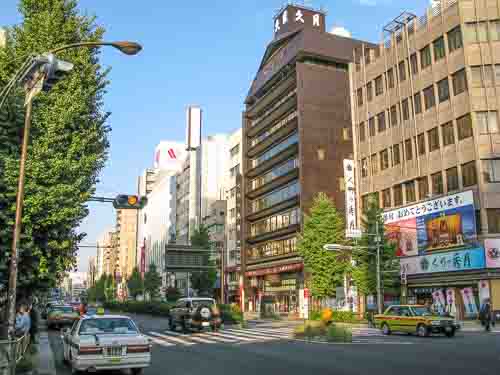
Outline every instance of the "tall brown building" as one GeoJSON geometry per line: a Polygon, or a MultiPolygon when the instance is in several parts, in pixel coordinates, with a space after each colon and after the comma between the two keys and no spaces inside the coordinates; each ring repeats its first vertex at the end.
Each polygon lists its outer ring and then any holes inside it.
{"type": "Polygon", "coordinates": [[[412,303],[434,302],[439,308],[447,309],[459,317],[475,317],[479,306],[488,295],[493,299],[493,309],[500,310],[500,152],[500,136],[498,112],[500,108],[500,1],[438,0],[420,17],[405,12],[383,28],[383,42],[375,48],[367,46],[356,51],[355,64],[351,65],[353,84],[353,124],[358,190],[362,208],[366,206],[368,197],[372,193],[385,211],[386,228],[396,240],[407,285],[402,296],[412,303]]]}
{"type": "Polygon", "coordinates": [[[353,49],[360,46],[361,42],[325,32],[325,13],[309,8],[289,5],[278,12],[274,20],[274,38],[267,47],[245,102],[246,108],[243,121],[243,226],[242,271],[244,275],[246,310],[293,314],[299,311],[299,291],[303,286],[303,262],[296,249],[297,234],[301,231],[302,214],[308,210],[315,195],[319,192],[324,192],[331,196],[340,210],[344,208],[343,175],[343,159],[352,158],[351,113],[350,109],[348,64],[353,55],[353,49]]]}

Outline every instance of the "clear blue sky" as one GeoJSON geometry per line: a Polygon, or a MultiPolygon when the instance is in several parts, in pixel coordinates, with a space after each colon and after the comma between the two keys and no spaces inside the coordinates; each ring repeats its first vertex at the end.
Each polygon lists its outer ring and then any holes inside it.
{"type": "MultiPolygon", "coordinates": [[[[200,104],[204,110],[204,135],[230,131],[240,126],[244,98],[266,46],[273,36],[273,13],[287,1],[283,0],[220,0],[204,1],[144,0],[79,0],[81,10],[97,16],[97,22],[106,27],[106,40],[136,40],[143,44],[144,50],[140,55],[130,58],[111,50],[104,51],[101,62],[105,66],[111,66],[110,85],[105,99],[106,109],[112,112],[109,122],[112,127],[110,158],[98,186],[98,194],[111,195],[120,192],[135,192],[137,177],[144,169],[152,165],[154,148],[161,139],[184,141],[185,107],[190,104],[200,104]]],[[[328,11],[326,27],[341,26],[352,32],[353,37],[374,42],[380,41],[381,27],[405,10],[421,15],[430,0],[312,0],[305,3],[318,7],[322,6],[328,11]]],[[[89,234],[85,242],[92,245],[105,229],[114,225],[114,210],[108,205],[90,204],[91,213],[80,229],[89,234]]],[[[17,0],[0,0],[0,25],[11,25],[21,21],[17,9],[17,0]]],[[[95,254],[94,248],[80,251],[80,270],[86,270],[88,256],[95,254]]]]}

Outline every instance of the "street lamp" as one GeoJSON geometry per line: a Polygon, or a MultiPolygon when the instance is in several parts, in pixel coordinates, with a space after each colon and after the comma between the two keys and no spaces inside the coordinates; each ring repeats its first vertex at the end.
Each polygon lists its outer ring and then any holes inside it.
{"type": "Polygon", "coordinates": [[[377,268],[376,272],[377,282],[377,310],[380,315],[383,311],[383,306],[381,286],[381,273],[380,250],[380,236],[376,235],[376,241],[377,245],[374,247],[370,246],[366,247],[366,246],[357,247],[345,245],[337,244],[326,244],[323,246],[324,250],[329,251],[340,251],[344,250],[351,251],[355,251],[360,250],[368,253],[372,250],[376,250],[377,262],[377,268]]]}
{"type": "MultiPolygon", "coordinates": [[[[19,83],[25,83],[26,98],[25,102],[26,110],[22,149],[20,163],[20,169],[16,202],[16,212],[9,270],[8,313],[8,334],[10,339],[15,339],[15,313],[17,282],[17,269],[18,247],[21,229],[21,223],[24,199],[25,170],[31,123],[32,111],[32,101],[36,95],[40,90],[38,83],[48,77],[45,69],[53,70],[61,61],[57,60],[54,55],[59,52],[70,49],[81,48],[92,48],[106,46],[111,46],[128,55],[135,55],[143,48],[138,43],[132,42],[81,42],[63,46],[55,49],[45,55],[36,57],[30,56],[3,90],[0,97],[0,110],[10,92],[19,83]]],[[[66,71],[72,70],[72,64],[67,63],[66,71]]]]}

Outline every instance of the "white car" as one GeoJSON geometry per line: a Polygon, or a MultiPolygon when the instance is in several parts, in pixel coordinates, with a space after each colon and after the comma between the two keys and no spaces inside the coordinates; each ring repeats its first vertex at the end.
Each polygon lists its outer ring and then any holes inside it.
{"type": "Polygon", "coordinates": [[[133,375],[141,374],[143,369],[151,365],[151,344],[148,338],[141,334],[132,319],[126,316],[110,315],[85,316],[75,322],[71,329],[63,330],[61,337],[63,341],[64,359],[71,367],[73,373],[81,371],[88,371],[92,372],[104,370],[131,369],[133,375]]]}

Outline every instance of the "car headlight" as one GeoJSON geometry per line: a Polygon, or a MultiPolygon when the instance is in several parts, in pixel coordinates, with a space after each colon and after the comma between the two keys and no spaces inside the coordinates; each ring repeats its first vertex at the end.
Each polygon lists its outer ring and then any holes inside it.
{"type": "Polygon", "coordinates": [[[432,321],[431,324],[433,326],[439,326],[441,325],[441,321],[432,321]]]}

